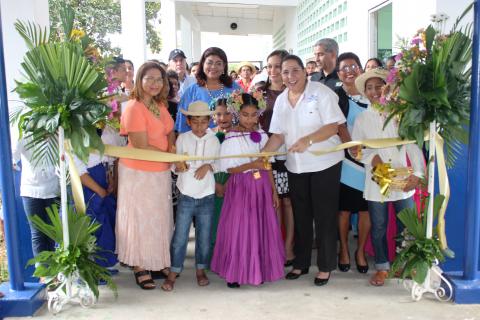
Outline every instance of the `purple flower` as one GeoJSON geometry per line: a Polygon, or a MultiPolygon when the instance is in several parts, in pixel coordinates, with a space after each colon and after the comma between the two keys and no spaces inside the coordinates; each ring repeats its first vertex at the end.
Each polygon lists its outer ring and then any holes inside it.
{"type": "Polygon", "coordinates": [[[251,133],[250,131],[250,138],[253,142],[258,143],[261,141],[261,135],[260,133],[256,131],[252,131],[251,133]]]}
{"type": "Polygon", "coordinates": [[[422,41],[423,40],[419,37],[415,37],[411,40],[411,44],[414,45],[418,46],[422,41]]]}
{"type": "Polygon", "coordinates": [[[384,106],[385,105],[387,104],[387,100],[385,96],[381,96],[379,100],[379,103],[384,106]]]}
{"type": "Polygon", "coordinates": [[[398,69],[394,67],[394,68],[391,69],[386,79],[386,82],[390,84],[395,82],[398,73],[398,69]]]}
{"type": "Polygon", "coordinates": [[[403,57],[403,53],[401,52],[399,53],[395,56],[395,61],[398,61],[402,59],[403,57]]]}

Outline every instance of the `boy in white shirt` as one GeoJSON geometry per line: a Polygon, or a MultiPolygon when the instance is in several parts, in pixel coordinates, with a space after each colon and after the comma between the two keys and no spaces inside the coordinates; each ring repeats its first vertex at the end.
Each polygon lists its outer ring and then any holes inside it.
{"type": "MultiPolygon", "coordinates": [[[[387,240],[386,236],[388,221],[388,203],[392,202],[397,215],[403,208],[411,208],[415,205],[412,198],[416,188],[420,183],[420,179],[424,174],[424,164],[423,155],[417,144],[410,144],[402,146],[378,149],[364,149],[361,162],[365,164],[365,180],[364,197],[367,201],[372,225],[371,232],[372,242],[375,253],[375,267],[377,271],[370,280],[370,284],[374,286],[382,286],[387,276],[390,265],[388,258],[387,240]],[[375,166],[384,162],[391,163],[393,168],[407,167],[407,154],[413,167],[413,174],[408,177],[406,185],[403,190],[392,190],[387,196],[383,196],[380,191],[380,187],[373,181],[371,171],[375,166]]],[[[380,97],[389,71],[378,69],[372,69],[359,76],[355,82],[358,91],[368,98],[370,103],[366,111],[357,116],[352,133],[352,140],[358,140],[388,138],[398,138],[398,125],[395,118],[385,125],[388,114],[377,110],[374,105],[379,103],[380,97]]]]}
{"type": "MultiPolygon", "coordinates": [[[[186,252],[190,227],[194,215],[196,220],[195,235],[196,240],[195,249],[196,273],[198,286],[207,286],[209,282],[204,270],[208,267],[210,250],[211,232],[214,210],[215,181],[214,176],[214,160],[198,160],[185,163],[177,163],[175,169],[178,174],[177,185],[180,192],[177,208],[175,229],[171,244],[171,264],[170,273],[161,288],[166,291],[173,290],[176,277],[182,270],[186,252]]],[[[213,131],[209,129],[210,118],[213,113],[205,102],[197,101],[190,104],[187,110],[180,110],[187,118],[187,124],[191,127],[190,131],[180,134],[176,142],[176,154],[187,154],[191,156],[211,157],[218,156],[220,149],[220,144],[213,131]]]]}

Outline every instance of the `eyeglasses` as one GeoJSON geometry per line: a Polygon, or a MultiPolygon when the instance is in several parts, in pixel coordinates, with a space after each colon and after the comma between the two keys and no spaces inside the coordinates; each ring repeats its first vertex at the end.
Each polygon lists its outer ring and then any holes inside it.
{"type": "Polygon", "coordinates": [[[163,78],[144,77],[143,80],[146,83],[150,85],[155,83],[162,84],[163,82],[163,78]]]}
{"type": "Polygon", "coordinates": [[[296,76],[300,74],[303,69],[297,68],[289,70],[284,70],[281,72],[282,76],[288,77],[289,75],[296,76]]]}
{"type": "Polygon", "coordinates": [[[207,60],[205,63],[208,67],[223,68],[223,61],[217,61],[215,62],[211,60],[207,60]]]}
{"type": "Polygon", "coordinates": [[[347,65],[339,69],[339,71],[341,71],[345,73],[349,72],[352,71],[350,72],[355,72],[361,69],[360,68],[358,65],[354,64],[355,65],[347,65]]]}

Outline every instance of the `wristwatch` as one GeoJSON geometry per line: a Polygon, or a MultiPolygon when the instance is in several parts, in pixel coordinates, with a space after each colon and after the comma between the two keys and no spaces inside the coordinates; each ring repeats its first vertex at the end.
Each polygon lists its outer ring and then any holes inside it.
{"type": "Polygon", "coordinates": [[[312,146],[313,142],[314,141],[310,139],[308,143],[309,143],[309,146],[312,146]]]}

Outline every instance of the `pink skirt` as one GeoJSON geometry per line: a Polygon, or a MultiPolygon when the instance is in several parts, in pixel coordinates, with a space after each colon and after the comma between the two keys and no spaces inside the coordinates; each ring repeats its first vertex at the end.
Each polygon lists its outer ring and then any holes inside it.
{"type": "Polygon", "coordinates": [[[116,234],[116,248],[118,256],[118,260],[131,266],[137,266],[145,269],[158,271],[170,266],[170,243],[173,232],[173,218],[171,182],[171,171],[150,172],[133,169],[119,163],[119,177],[116,234]]]}

